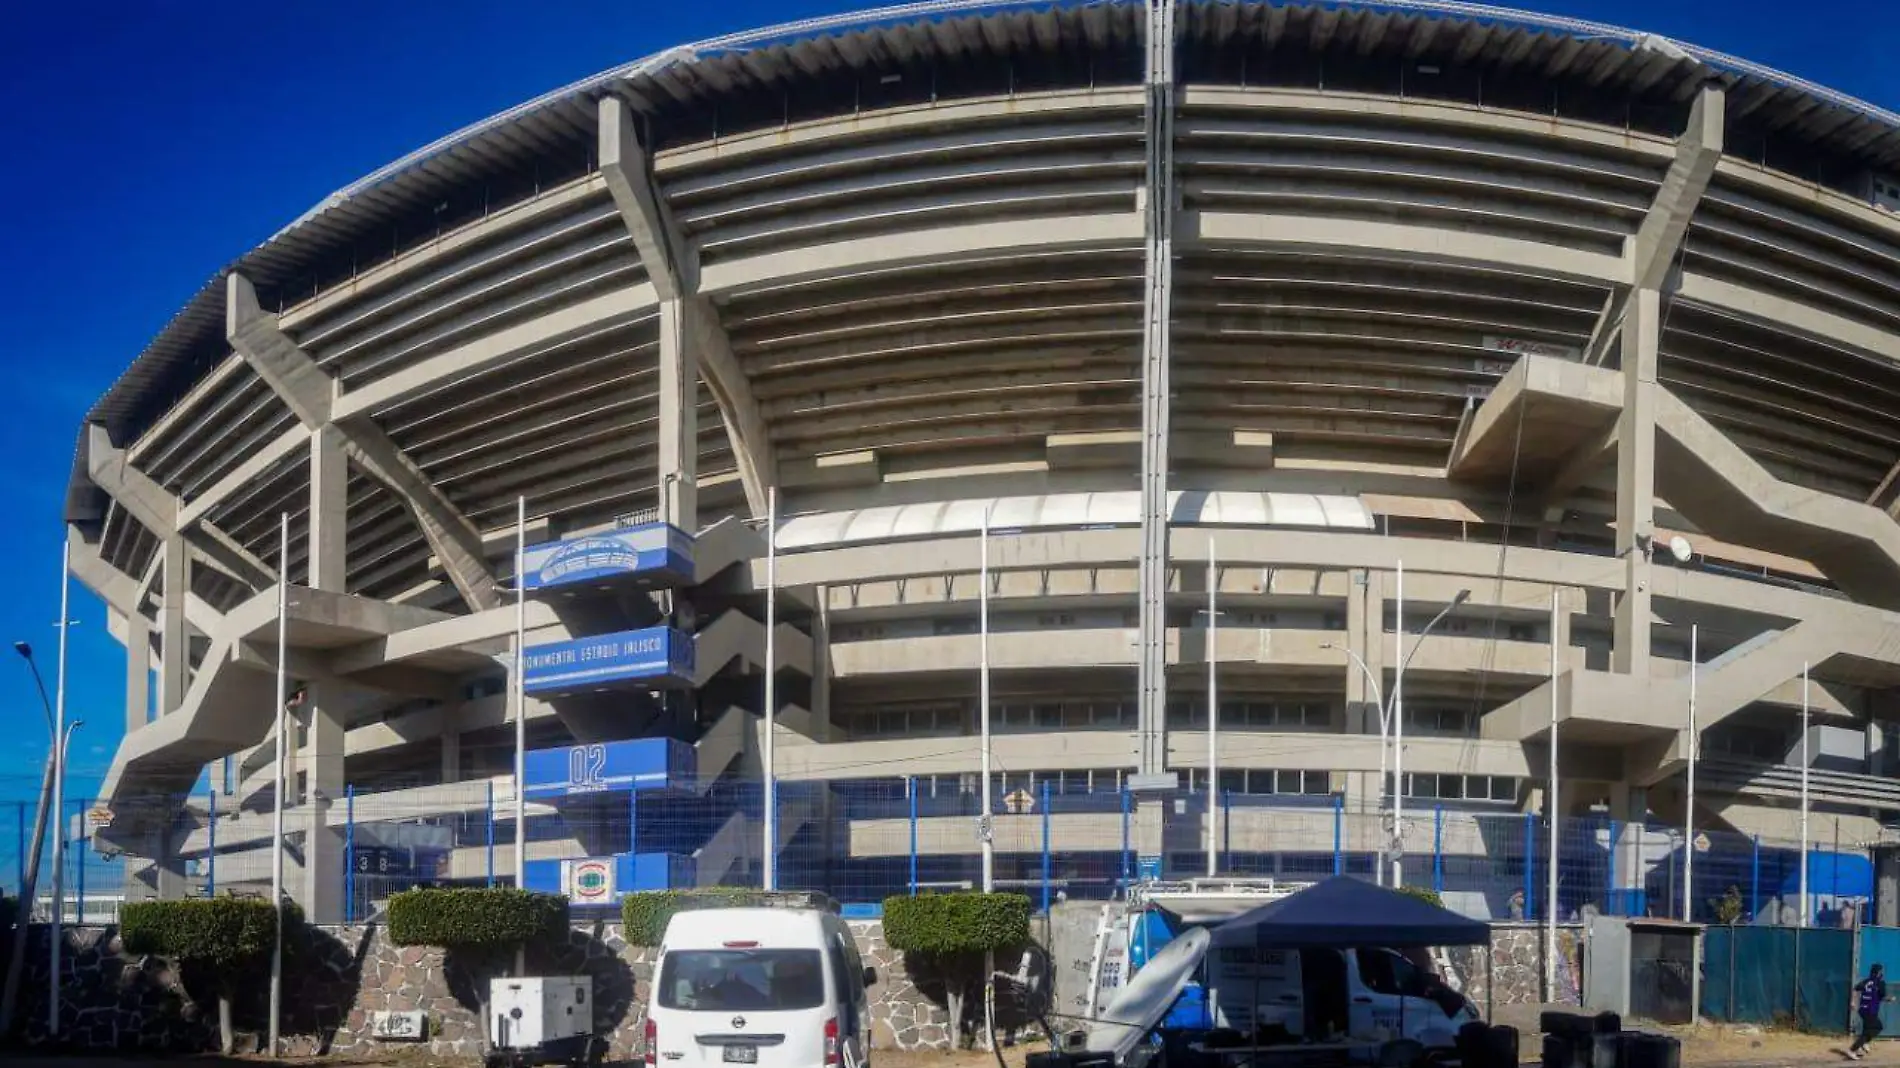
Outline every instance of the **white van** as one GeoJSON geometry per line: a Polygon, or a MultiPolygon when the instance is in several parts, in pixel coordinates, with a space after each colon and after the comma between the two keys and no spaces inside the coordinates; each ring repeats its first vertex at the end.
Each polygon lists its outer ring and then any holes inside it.
{"type": "Polygon", "coordinates": [[[655,969],[645,1026],[644,1055],[647,1068],[752,1068],[864,1068],[870,1025],[866,988],[876,980],[874,972],[864,966],[851,931],[839,916],[825,910],[765,907],[709,909],[677,913],[668,923],[655,969]]]}
{"type": "Polygon", "coordinates": [[[1407,1037],[1431,1049],[1453,1048],[1458,1030],[1466,1023],[1480,1019],[1475,1007],[1402,954],[1386,948],[1330,949],[1284,949],[1231,946],[1211,949],[1204,966],[1214,1026],[1251,1034],[1258,1025],[1283,1027],[1289,1035],[1319,1041],[1379,1042],[1407,1037]]]}

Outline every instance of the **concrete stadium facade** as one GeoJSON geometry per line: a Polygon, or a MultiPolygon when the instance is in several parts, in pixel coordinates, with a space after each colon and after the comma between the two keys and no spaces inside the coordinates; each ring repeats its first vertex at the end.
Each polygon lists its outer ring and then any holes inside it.
{"type": "MultiPolygon", "coordinates": [[[[757,780],[766,652],[762,518],[777,493],[777,775],[810,787],[780,838],[815,832],[840,857],[881,850],[875,819],[824,818],[841,782],[903,776],[965,790],[976,765],[978,527],[990,525],[992,711],[1001,786],[1206,783],[1206,663],[1220,671],[1223,787],[1245,794],[1337,796],[1354,811],[1380,806],[1378,701],[1354,655],[1390,690],[1398,641],[1469,590],[1405,672],[1406,790],[1413,802],[1508,813],[1539,810],[1551,717],[1563,723],[1562,808],[1682,819],[1690,626],[1700,628],[1698,825],[1792,836],[1804,669],[1811,669],[1813,799],[1850,841],[1869,840],[1900,805],[1890,731],[1900,667],[1900,119],[1743,61],[1608,27],[1423,0],[1411,3],[935,4],[802,24],[671,50],[556,92],[430,146],[328,199],[208,283],[95,406],[82,429],[66,517],[76,576],[104,599],[127,652],[126,738],[103,790],[101,844],[133,858],[129,893],[186,894],[192,861],[220,854],[229,884],[257,881],[271,798],[278,574],[289,577],[289,670],[303,685],[290,809],[294,892],[319,919],[339,914],[345,792],[376,794],[414,817],[509,802],[515,507],[526,496],[531,541],[568,540],[651,518],[694,537],[689,574],[651,588],[527,604],[531,645],[672,620],[695,653],[673,688],[526,700],[534,746],[667,736],[694,750],[700,784],[757,780]],[[209,767],[223,797],[216,820],[188,793],[209,767]],[[1204,616],[1211,549],[1222,618],[1212,649],[1204,616]]],[[[925,820],[925,851],[972,854],[968,818],[925,820]]],[[[1064,843],[1120,834],[1108,814],[1065,816],[1064,843]]],[[[535,857],[573,856],[575,842],[546,840],[535,857]]]]}

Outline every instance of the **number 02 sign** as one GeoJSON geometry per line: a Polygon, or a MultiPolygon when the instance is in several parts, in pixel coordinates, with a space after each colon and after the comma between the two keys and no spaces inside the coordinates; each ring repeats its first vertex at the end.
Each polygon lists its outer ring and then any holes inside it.
{"type": "Polygon", "coordinates": [[[569,771],[568,792],[572,793],[601,791],[605,789],[606,746],[600,744],[573,746],[569,753],[569,771]]]}

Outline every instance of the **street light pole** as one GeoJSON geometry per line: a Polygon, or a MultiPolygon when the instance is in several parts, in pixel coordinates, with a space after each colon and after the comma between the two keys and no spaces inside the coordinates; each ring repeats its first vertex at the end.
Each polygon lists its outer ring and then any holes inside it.
{"type": "MultiPolygon", "coordinates": [[[[1378,787],[1381,795],[1378,801],[1379,812],[1383,815],[1385,803],[1384,794],[1389,769],[1387,743],[1389,724],[1389,709],[1384,701],[1379,679],[1359,653],[1349,647],[1339,646],[1334,643],[1323,643],[1321,649],[1340,649],[1365,677],[1379,721],[1379,754],[1380,764],[1378,787]]],[[[1374,875],[1376,884],[1383,885],[1386,873],[1384,863],[1375,865],[1374,875]]]]}
{"type": "MultiPolygon", "coordinates": [[[[19,895],[22,921],[28,920],[35,895],[58,762],[59,735],[51,734],[38,803],[38,812],[19,895]]],[[[0,991],[0,1035],[10,1033],[22,975],[26,938],[17,938],[12,941],[3,991],[0,991]]],[[[15,642],[15,650],[27,662],[40,697],[50,733],[54,727],[54,711],[28,642],[15,642]]]]}
{"type": "Polygon", "coordinates": [[[1402,652],[1396,672],[1392,695],[1393,745],[1393,827],[1392,888],[1403,887],[1403,781],[1402,764],[1403,732],[1403,679],[1411,658],[1418,652],[1424,640],[1450,614],[1470,598],[1470,589],[1460,589],[1448,604],[1424,626],[1409,650],[1404,650],[1403,587],[1403,570],[1400,562],[1397,592],[1399,610],[1397,618],[1398,641],[1397,646],[1402,652]]]}

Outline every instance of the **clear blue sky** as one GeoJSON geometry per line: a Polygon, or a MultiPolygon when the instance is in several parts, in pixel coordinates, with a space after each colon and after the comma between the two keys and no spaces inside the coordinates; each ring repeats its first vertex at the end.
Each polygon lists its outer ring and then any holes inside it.
{"type": "MultiPolygon", "coordinates": [[[[206,3],[37,3],[10,6],[0,44],[0,272],[0,356],[13,371],[9,417],[0,420],[0,484],[9,502],[0,548],[10,579],[0,605],[0,644],[25,637],[39,647],[51,680],[62,498],[82,414],[159,328],[214,272],[333,190],[422,144],[536,94],[663,47],[745,28],[848,9],[845,0],[726,0],[722,3],[438,0],[206,3]]],[[[1880,2],[1818,0],[1798,5],[1757,0],[1524,0],[1530,6],[1647,30],[1738,54],[1900,110],[1900,33],[1880,2]]],[[[96,600],[76,589],[70,713],[88,720],[73,748],[73,796],[85,796],[106,769],[122,727],[123,661],[96,600]]],[[[0,661],[0,727],[15,744],[0,749],[0,802],[33,796],[47,733],[24,666],[9,654],[0,661]]],[[[10,854],[11,814],[0,810],[0,866],[10,854]]]]}

